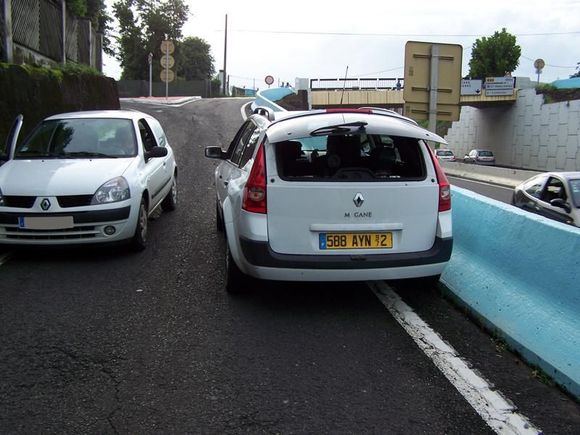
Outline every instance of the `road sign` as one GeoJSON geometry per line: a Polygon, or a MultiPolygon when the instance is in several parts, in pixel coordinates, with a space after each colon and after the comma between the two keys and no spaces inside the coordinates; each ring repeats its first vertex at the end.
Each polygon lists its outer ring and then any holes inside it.
{"type": "Polygon", "coordinates": [[[534,66],[537,70],[541,70],[544,68],[545,64],[544,60],[540,58],[534,61],[534,66]]]}
{"type": "Polygon", "coordinates": [[[161,42],[161,44],[160,48],[162,53],[167,54],[171,54],[175,51],[175,47],[174,43],[170,40],[165,40],[161,42]]]}
{"type": "Polygon", "coordinates": [[[485,80],[485,96],[512,96],[514,91],[514,77],[487,77],[485,80]]]}
{"type": "Polygon", "coordinates": [[[160,77],[161,81],[166,82],[170,82],[174,81],[175,77],[174,71],[165,69],[160,71],[160,77]]]}
{"type": "Polygon", "coordinates": [[[273,84],[274,82],[274,77],[270,75],[267,75],[265,78],[265,83],[269,86],[273,84]]]}
{"type": "Polygon", "coordinates": [[[171,68],[174,66],[175,62],[175,60],[173,56],[171,56],[165,55],[161,57],[160,62],[160,63],[163,68],[171,68]]]}
{"type": "Polygon", "coordinates": [[[405,115],[417,120],[425,119],[424,114],[429,114],[429,103],[433,94],[437,103],[436,111],[438,120],[450,120],[455,121],[459,119],[459,109],[453,109],[448,106],[459,105],[462,61],[463,48],[459,44],[445,44],[426,42],[408,41],[405,46],[405,61],[403,97],[405,101],[405,115]],[[436,71],[431,72],[431,65],[434,60],[438,66],[436,71]],[[436,84],[433,90],[431,84],[432,74],[436,84]],[[437,53],[432,60],[432,52],[437,53]],[[408,106],[411,112],[407,112],[408,106]]]}
{"type": "Polygon", "coordinates": [[[482,95],[482,80],[475,80],[461,79],[461,95],[482,95]]]}

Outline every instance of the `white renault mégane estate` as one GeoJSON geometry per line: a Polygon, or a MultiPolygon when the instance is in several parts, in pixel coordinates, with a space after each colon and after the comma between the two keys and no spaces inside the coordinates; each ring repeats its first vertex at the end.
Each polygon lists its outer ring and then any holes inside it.
{"type": "Polygon", "coordinates": [[[226,231],[225,287],[229,292],[239,292],[247,287],[247,276],[272,280],[305,281],[333,281],[420,278],[438,278],[450,258],[452,245],[450,186],[426,140],[445,144],[444,139],[420,127],[413,121],[394,112],[381,109],[335,109],[277,113],[262,108],[247,119],[226,151],[218,147],[206,147],[205,156],[222,160],[215,172],[217,197],[216,216],[218,229],[226,231]]]}

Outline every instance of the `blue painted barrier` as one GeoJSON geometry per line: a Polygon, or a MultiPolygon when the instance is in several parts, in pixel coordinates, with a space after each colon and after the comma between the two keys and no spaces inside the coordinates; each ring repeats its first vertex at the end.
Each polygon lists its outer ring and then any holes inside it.
{"type": "Polygon", "coordinates": [[[491,329],[501,336],[529,362],[541,368],[575,396],[580,398],[580,229],[555,222],[457,187],[452,187],[452,202],[454,246],[451,259],[442,276],[442,281],[458,301],[464,304],[491,329]]]}
{"type": "Polygon", "coordinates": [[[281,88],[274,88],[257,91],[256,98],[252,108],[259,107],[268,107],[276,111],[287,111],[285,109],[275,103],[275,101],[279,101],[286,96],[294,93],[293,89],[288,87],[281,88]]]}

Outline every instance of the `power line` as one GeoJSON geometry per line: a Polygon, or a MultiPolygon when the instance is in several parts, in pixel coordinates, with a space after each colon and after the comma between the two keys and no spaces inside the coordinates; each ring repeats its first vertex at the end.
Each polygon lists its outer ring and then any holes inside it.
{"type": "MultiPolygon", "coordinates": [[[[483,34],[415,34],[393,33],[368,33],[346,32],[328,32],[306,31],[290,31],[268,30],[238,29],[232,31],[243,33],[273,34],[300,35],[340,36],[358,36],[391,37],[479,37],[483,34]]],[[[532,36],[551,36],[574,35],[580,35],[580,31],[573,31],[571,32],[554,32],[532,33],[519,33],[514,35],[519,37],[532,36]]]]}
{"type": "MultiPolygon", "coordinates": [[[[546,62],[545,66],[550,66],[548,67],[567,69],[573,69],[577,67],[575,66],[562,66],[547,64],[546,62]]],[[[531,61],[535,61],[536,60],[523,55],[521,55],[521,57],[527,60],[531,61]]]]}

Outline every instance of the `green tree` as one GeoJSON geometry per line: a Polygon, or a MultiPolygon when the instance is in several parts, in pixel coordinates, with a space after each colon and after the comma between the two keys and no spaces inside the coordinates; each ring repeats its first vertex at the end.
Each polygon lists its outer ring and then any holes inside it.
{"type": "Polygon", "coordinates": [[[182,38],[182,28],[189,15],[189,7],[181,0],[119,0],[113,5],[114,14],[119,23],[118,49],[115,56],[120,62],[122,69],[122,79],[141,80],[148,79],[148,54],[152,52],[154,57],[153,66],[153,76],[158,78],[161,67],[159,61],[161,54],[160,49],[161,43],[167,34],[168,39],[177,42],[182,38]]]}
{"type": "Polygon", "coordinates": [[[470,78],[501,77],[508,73],[513,72],[519,64],[519,59],[521,55],[521,48],[516,42],[516,37],[508,32],[503,28],[501,32],[496,31],[493,36],[480,38],[476,40],[472,47],[472,56],[469,64],[470,70],[469,74],[470,78]]]}
{"type": "Polygon", "coordinates": [[[176,70],[178,77],[188,80],[201,80],[211,78],[215,72],[214,65],[214,59],[210,52],[210,45],[203,39],[196,37],[187,37],[177,46],[176,61],[177,65],[176,70]]]}
{"type": "Polygon", "coordinates": [[[580,62],[578,62],[576,68],[576,72],[569,77],[571,78],[579,78],[580,76],[580,62]]]}

